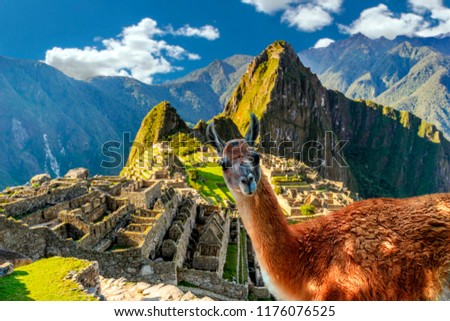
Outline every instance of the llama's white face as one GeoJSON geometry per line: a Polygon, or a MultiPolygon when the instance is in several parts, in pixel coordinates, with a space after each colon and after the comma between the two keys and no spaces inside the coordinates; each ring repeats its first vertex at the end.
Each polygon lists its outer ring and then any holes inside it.
{"type": "Polygon", "coordinates": [[[222,166],[225,181],[231,192],[241,194],[245,196],[252,196],[256,194],[258,184],[261,178],[260,161],[260,156],[253,148],[255,142],[259,134],[259,121],[252,112],[250,126],[244,139],[236,139],[225,143],[217,134],[214,127],[214,123],[209,124],[206,131],[208,141],[216,150],[221,157],[220,165],[222,166]]]}
{"type": "Polygon", "coordinates": [[[232,140],[226,144],[225,148],[224,148],[220,164],[222,168],[225,181],[230,191],[239,193],[245,196],[251,196],[255,195],[261,176],[260,164],[260,155],[253,150],[244,140],[232,140]]]}

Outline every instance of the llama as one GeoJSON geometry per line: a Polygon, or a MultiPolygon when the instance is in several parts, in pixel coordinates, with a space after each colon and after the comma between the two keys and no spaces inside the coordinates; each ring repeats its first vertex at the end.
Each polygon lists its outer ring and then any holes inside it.
{"type": "Polygon", "coordinates": [[[225,181],[234,198],[244,226],[252,242],[264,281],[269,290],[277,299],[290,300],[433,300],[450,298],[450,194],[437,194],[401,199],[382,198],[360,201],[325,216],[294,225],[288,225],[275,195],[267,179],[262,173],[259,165],[260,155],[252,148],[259,134],[259,122],[255,115],[251,113],[251,125],[244,139],[234,139],[226,143],[218,137],[212,122],[207,129],[207,138],[220,156],[225,181]]]}

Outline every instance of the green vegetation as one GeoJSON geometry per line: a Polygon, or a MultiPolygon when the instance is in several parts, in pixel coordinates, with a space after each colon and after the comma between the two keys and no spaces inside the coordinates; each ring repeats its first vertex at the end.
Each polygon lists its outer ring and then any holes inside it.
{"type": "Polygon", "coordinates": [[[129,247],[119,245],[115,244],[111,246],[108,249],[108,251],[112,251],[111,252],[115,251],[119,252],[117,251],[123,251],[129,248],[129,247]]]}
{"type": "Polygon", "coordinates": [[[195,168],[191,168],[187,170],[188,176],[189,176],[189,180],[194,182],[198,180],[198,169],[195,168]]]}
{"type": "Polygon", "coordinates": [[[410,113],[406,111],[401,111],[400,114],[400,122],[403,126],[404,127],[409,129],[411,128],[410,113]]]}
{"type": "Polygon", "coordinates": [[[236,271],[238,255],[238,251],[237,244],[229,244],[227,249],[225,265],[224,264],[223,278],[230,281],[239,281],[236,278],[237,271],[236,271]]]}
{"type": "Polygon", "coordinates": [[[282,192],[281,186],[277,185],[274,187],[274,191],[276,195],[280,195],[282,192]]]}
{"type": "Polygon", "coordinates": [[[34,183],[33,185],[32,183],[32,188],[37,188],[41,186],[39,183],[34,183]]]}
{"type": "Polygon", "coordinates": [[[185,132],[189,130],[187,126],[177,113],[174,107],[171,106],[169,102],[163,101],[151,109],[151,110],[145,117],[142,122],[133,144],[127,163],[127,166],[135,163],[144,150],[152,148],[153,144],[163,140],[176,133],[181,132],[185,132]]]}
{"type": "Polygon", "coordinates": [[[311,205],[309,205],[305,204],[305,205],[300,206],[300,210],[303,216],[309,216],[315,214],[315,210],[316,210],[315,206],[311,205]]]}
{"type": "Polygon", "coordinates": [[[427,138],[431,141],[435,143],[439,143],[440,142],[439,133],[435,127],[435,126],[431,124],[424,121],[421,121],[418,134],[420,137],[427,138]]]}
{"type": "Polygon", "coordinates": [[[181,286],[193,288],[197,288],[199,287],[195,285],[186,281],[182,281],[177,283],[179,284],[177,285],[181,286]]]}
{"type": "Polygon", "coordinates": [[[231,194],[225,184],[223,179],[222,168],[216,164],[209,163],[206,167],[200,167],[196,168],[198,172],[198,180],[195,182],[201,186],[199,192],[204,196],[210,199],[212,198],[216,204],[221,203],[225,203],[225,199],[231,202],[235,202],[231,194]]]}
{"type": "Polygon", "coordinates": [[[249,126],[249,113],[252,112],[259,118],[263,115],[267,106],[271,99],[271,94],[275,84],[275,80],[277,77],[280,60],[278,55],[285,50],[286,43],[282,41],[277,41],[270,45],[266,50],[268,54],[264,60],[260,60],[258,64],[254,66],[252,71],[245,74],[242,79],[238,87],[234,92],[227,107],[230,112],[232,110],[228,108],[234,101],[238,104],[232,107],[234,113],[226,113],[227,116],[231,116],[232,120],[237,124],[238,128],[241,132],[245,132],[249,126]],[[238,99],[236,95],[242,95],[238,99]]]}
{"type": "Polygon", "coordinates": [[[235,281],[240,284],[244,284],[248,282],[248,261],[246,249],[246,231],[242,228],[240,235],[240,239],[239,266],[237,266],[238,258],[238,244],[229,244],[227,250],[226,258],[223,275],[223,278],[230,281],[235,281]],[[236,266],[239,270],[239,278],[237,278],[236,266]]]}
{"type": "Polygon", "coordinates": [[[197,149],[202,146],[201,142],[191,135],[183,132],[179,132],[170,138],[170,146],[174,151],[175,155],[179,157],[183,157],[195,153],[197,149]]]}
{"type": "Polygon", "coordinates": [[[247,237],[246,231],[243,229],[241,229],[240,240],[240,252],[241,256],[240,263],[241,261],[240,268],[241,270],[239,274],[239,282],[240,284],[244,284],[248,282],[248,261],[246,249],[247,237]]]}
{"type": "Polygon", "coordinates": [[[0,279],[0,301],[30,301],[34,300],[41,301],[83,301],[87,300],[92,301],[96,299],[79,289],[79,285],[75,282],[66,278],[70,271],[78,272],[91,264],[87,261],[71,258],[51,257],[53,258],[43,259],[22,267],[17,268],[13,273],[0,279]]]}

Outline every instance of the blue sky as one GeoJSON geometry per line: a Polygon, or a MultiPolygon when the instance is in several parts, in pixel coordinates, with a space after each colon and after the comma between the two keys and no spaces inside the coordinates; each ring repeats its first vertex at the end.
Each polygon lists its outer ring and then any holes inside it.
{"type": "MultiPolygon", "coordinates": [[[[335,40],[344,39],[357,32],[361,32],[372,38],[383,36],[392,38],[400,34],[423,36],[435,36],[450,32],[450,16],[449,1],[437,0],[387,0],[383,1],[327,0],[161,0],[90,0],[67,1],[63,0],[0,0],[0,56],[43,60],[75,78],[84,79],[97,75],[130,75],[148,83],[179,77],[194,69],[204,66],[216,58],[222,59],[237,53],[255,55],[275,40],[282,39],[291,43],[297,51],[313,47],[319,39],[327,38],[335,40]]],[[[322,46],[330,41],[321,41],[322,46]]]]}

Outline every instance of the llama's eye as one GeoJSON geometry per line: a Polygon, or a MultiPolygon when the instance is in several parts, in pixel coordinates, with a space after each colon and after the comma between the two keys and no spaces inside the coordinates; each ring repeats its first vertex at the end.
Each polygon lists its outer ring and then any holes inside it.
{"type": "Polygon", "coordinates": [[[252,152],[251,154],[250,152],[250,157],[254,160],[252,161],[254,165],[258,165],[260,161],[260,155],[258,153],[254,152],[252,152]]]}
{"type": "Polygon", "coordinates": [[[225,159],[221,158],[219,162],[219,166],[222,167],[222,168],[224,171],[227,167],[227,161],[225,159]]]}
{"type": "Polygon", "coordinates": [[[222,168],[224,170],[225,170],[230,166],[228,166],[229,164],[226,159],[220,159],[219,164],[222,168]]]}

